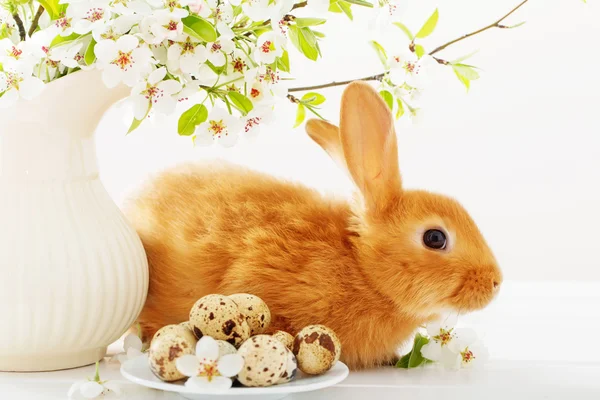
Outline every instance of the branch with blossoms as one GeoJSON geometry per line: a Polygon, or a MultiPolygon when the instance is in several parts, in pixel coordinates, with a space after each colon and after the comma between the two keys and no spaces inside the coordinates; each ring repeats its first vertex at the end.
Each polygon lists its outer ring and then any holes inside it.
{"type": "Polygon", "coordinates": [[[441,64],[450,68],[467,89],[479,75],[476,68],[463,62],[466,58],[449,61],[434,55],[455,43],[493,28],[511,28],[501,23],[529,0],[524,1],[491,25],[443,44],[428,53],[419,41],[435,31],[439,17],[437,9],[415,34],[399,20],[398,12],[401,0],[387,0],[372,3],[364,0],[150,0],[0,0],[3,6],[0,12],[0,107],[10,106],[20,98],[32,99],[50,82],[79,71],[95,68],[102,70],[102,79],[109,88],[123,83],[132,88],[128,101],[132,105],[134,117],[129,128],[130,133],[155,114],[173,114],[178,103],[190,103],[179,118],[177,130],[179,135],[191,137],[195,144],[204,145],[217,141],[226,146],[234,145],[240,135],[250,136],[271,119],[280,101],[286,99],[298,105],[295,126],[299,126],[310,112],[322,119],[319,108],[327,99],[317,90],[348,84],[350,80],[287,89],[286,84],[293,76],[289,53],[295,50],[313,62],[321,58],[320,44],[326,37],[318,28],[325,24],[330,13],[345,14],[351,22],[354,13],[366,8],[377,8],[378,24],[396,25],[407,37],[405,52],[391,52],[375,41],[370,42],[383,65],[383,72],[360,79],[380,82],[380,95],[399,118],[406,114],[413,118],[417,114],[416,97],[422,90],[422,79],[430,64],[441,64]],[[311,17],[298,16],[296,10],[301,8],[311,17]]]}

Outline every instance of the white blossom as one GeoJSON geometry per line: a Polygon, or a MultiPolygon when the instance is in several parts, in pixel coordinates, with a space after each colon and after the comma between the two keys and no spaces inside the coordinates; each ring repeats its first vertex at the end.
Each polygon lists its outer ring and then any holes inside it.
{"type": "Polygon", "coordinates": [[[0,71],[0,97],[0,108],[10,107],[20,99],[30,100],[39,95],[44,88],[44,84],[42,80],[32,75],[32,66],[24,63],[16,63],[5,66],[3,71],[0,71]]]}
{"type": "Polygon", "coordinates": [[[156,112],[160,114],[171,114],[175,109],[177,100],[174,95],[182,89],[181,83],[173,79],[164,80],[167,72],[166,67],[162,67],[150,73],[144,81],[136,85],[132,90],[132,95],[131,100],[134,105],[134,115],[136,119],[140,120],[145,117],[150,107],[156,112]]]}
{"type": "Polygon", "coordinates": [[[207,60],[208,54],[206,47],[200,43],[193,41],[188,35],[184,42],[175,42],[168,47],[167,54],[167,65],[170,71],[180,71],[190,74],[197,70],[200,64],[204,63],[207,60]]]}
{"type": "Polygon", "coordinates": [[[271,31],[265,33],[258,37],[256,50],[255,51],[255,59],[259,62],[265,64],[271,64],[275,61],[276,57],[280,57],[283,53],[284,49],[284,41],[280,35],[278,35],[271,31]]]}
{"type": "Polygon", "coordinates": [[[211,145],[215,142],[218,142],[225,147],[233,146],[237,142],[238,136],[242,128],[242,121],[228,113],[225,109],[215,106],[210,112],[207,120],[197,127],[194,142],[200,146],[211,145]]]}
{"type": "Polygon", "coordinates": [[[144,72],[148,70],[151,64],[151,52],[146,46],[138,47],[139,41],[135,36],[129,35],[123,35],[116,42],[107,40],[97,44],[95,48],[95,53],[97,57],[99,66],[103,69],[103,80],[108,87],[114,87],[123,82],[130,86],[136,85],[139,81],[144,72]]]}

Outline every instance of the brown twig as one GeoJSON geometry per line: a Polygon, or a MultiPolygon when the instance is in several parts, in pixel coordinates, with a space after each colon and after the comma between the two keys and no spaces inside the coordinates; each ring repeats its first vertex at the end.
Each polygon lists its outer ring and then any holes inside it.
{"type": "Polygon", "coordinates": [[[498,28],[506,28],[506,26],[500,24],[502,21],[512,14],[530,0],[523,0],[523,1],[498,20],[491,24],[485,27],[470,33],[464,35],[460,37],[446,43],[436,48],[428,54],[432,55],[440,51],[453,44],[470,37],[476,35],[489,29],[497,27],[498,28]]]}
{"type": "MultiPolygon", "coordinates": [[[[530,0],[523,0],[522,2],[505,15],[495,22],[483,28],[455,39],[438,47],[428,54],[432,55],[457,42],[472,36],[494,27],[502,28],[506,28],[506,26],[499,24],[505,19],[530,0]]],[[[355,80],[347,80],[348,81],[333,82],[325,84],[293,88],[288,89],[288,92],[292,92],[314,90],[344,85],[349,84],[355,80]]],[[[386,73],[381,73],[379,74],[357,79],[356,80],[369,81],[376,80],[381,81],[386,73]]],[[[450,62],[436,57],[432,57],[440,64],[446,65],[450,62]]],[[[412,48],[411,51],[415,51],[412,48]]]]}
{"type": "Polygon", "coordinates": [[[23,22],[18,14],[18,13],[15,12],[12,16],[14,20],[18,27],[19,32],[21,41],[25,41],[27,36],[25,28],[23,22]]]}
{"type": "Polygon", "coordinates": [[[288,89],[288,92],[294,92],[320,89],[338,86],[346,85],[352,82],[357,80],[366,81],[381,81],[385,74],[384,72],[379,74],[370,76],[356,79],[336,82],[330,82],[330,83],[311,86],[300,87],[292,88],[288,89]]]}
{"type": "Polygon", "coordinates": [[[31,27],[30,28],[27,34],[31,37],[35,31],[38,26],[39,22],[39,20],[45,10],[43,6],[41,4],[38,8],[36,13],[32,21],[31,27]]]}

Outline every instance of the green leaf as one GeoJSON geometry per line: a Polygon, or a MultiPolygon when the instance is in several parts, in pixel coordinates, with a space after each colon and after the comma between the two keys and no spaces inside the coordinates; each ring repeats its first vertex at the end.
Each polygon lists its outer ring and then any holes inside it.
{"type": "Polygon", "coordinates": [[[240,93],[233,91],[229,91],[227,95],[233,104],[241,111],[244,116],[253,109],[253,105],[251,101],[247,97],[240,93]]]}
{"type": "Polygon", "coordinates": [[[7,38],[10,36],[8,31],[8,27],[7,23],[2,23],[4,24],[0,25],[0,40],[7,38]]]}
{"type": "Polygon", "coordinates": [[[51,19],[54,20],[60,18],[61,14],[61,7],[59,4],[59,0],[38,0],[39,4],[44,7],[44,8],[48,13],[51,19]]]}
{"type": "Polygon", "coordinates": [[[409,40],[413,41],[414,40],[414,36],[407,26],[399,22],[394,22],[393,25],[394,25],[401,29],[406,35],[409,39],[409,40]]]}
{"type": "Polygon", "coordinates": [[[294,128],[298,127],[304,120],[305,118],[306,113],[304,105],[300,104],[299,103],[296,115],[296,119],[295,121],[294,128]]]}
{"type": "Polygon", "coordinates": [[[507,29],[511,29],[519,27],[525,24],[527,22],[525,21],[512,25],[506,27],[507,29]]]}
{"type": "Polygon", "coordinates": [[[450,65],[451,64],[459,63],[471,57],[479,51],[477,50],[476,50],[464,56],[458,58],[454,60],[450,61],[450,65]]]}
{"type": "Polygon", "coordinates": [[[383,90],[379,92],[379,93],[390,109],[391,110],[393,110],[394,98],[392,94],[388,91],[387,90],[383,90]]]}
{"type": "Polygon", "coordinates": [[[404,109],[404,105],[401,99],[397,99],[397,103],[398,107],[396,114],[396,119],[397,119],[401,118],[404,114],[405,113],[404,109]]]}
{"type": "Polygon", "coordinates": [[[312,34],[313,33],[315,37],[320,38],[324,38],[327,36],[323,33],[318,31],[312,30],[312,34]]]}
{"type": "Polygon", "coordinates": [[[386,66],[387,60],[387,55],[385,50],[378,42],[374,41],[370,41],[370,42],[372,46],[375,50],[376,51],[379,58],[384,67],[386,66]]]}
{"type": "Polygon", "coordinates": [[[436,9],[433,14],[432,14],[421,28],[416,35],[417,38],[424,38],[430,35],[434,30],[438,22],[439,14],[437,7],[436,9]]]}
{"type": "Polygon", "coordinates": [[[425,50],[423,46],[419,44],[416,44],[415,47],[415,54],[416,54],[418,58],[420,58],[425,54],[425,50]]]}
{"type": "Polygon", "coordinates": [[[342,13],[343,11],[339,5],[339,2],[337,1],[331,1],[330,4],[328,11],[330,12],[337,13],[342,13]]]}
{"type": "Polygon", "coordinates": [[[340,8],[344,13],[351,21],[353,20],[353,16],[351,8],[351,4],[345,1],[340,1],[338,4],[340,8]]]}
{"type": "Polygon", "coordinates": [[[373,4],[363,0],[343,0],[346,1],[348,3],[366,7],[371,8],[373,8],[373,4]]]}
{"type": "Polygon", "coordinates": [[[418,333],[415,337],[412,350],[407,354],[400,359],[396,365],[397,368],[415,368],[429,361],[423,357],[421,353],[422,347],[429,342],[429,338],[428,338],[418,333]]]}
{"type": "Polygon", "coordinates": [[[59,35],[54,38],[50,44],[50,48],[52,48],[58,46],[67,44],[72,42],[76,40],[82,36],[73,32],[71,35],[64,37],[59,35]]]}
{"type": "Polygon", "coordinates": [[[217,33],[214,27],[211,23],[204,19],[198,16],[194,15],[190,15],[182,19],[184,26],[184,32],[189,35],[199,40],[208,42],[212,42],[216,41],[217,37],[217,33]]]}
{"type": "Polygon", "coordinates": [[[456,69],[453,69],[455,73],[455,74],[459,80],[465,87],[467,91],[470,89],[470,80],[465,77],[459,73],[456,69]]]}
{"type": "Polygon", "coordinates": [[[184,112],[180,117],[178,123],[178,134],[182,136],[188,136],[192,135],[195,131],[196,127],[207,120],[208,114],[207,108],[202,104],[196,104],[184,112]]]}
{"type": "Polygon", "coordinates": [[[479,74],[475,69],[475,68],[469,65],[458,63],[456,64],[452,64],[452,68],[461,75],[470,80],[475,80],[480,78],[479,74]]]}
{"type": "Polygon", "coordinates": [[[316,92],[309,92],[304,95],[301,100],[315,106],[324,103],[326,99],[324,96],[316,92]]]}
{"type": "Polygon", "coordinates": [[[88,66],[92,64],[96,59],[95,53],[94,51],[96,43],[95,39],[92,38],[92,39],[85,52],[84,59],[85,62],[88,66]]]}
{"type": "Polygon", "coordinates": [[[316,37],[308,27],[302,28],[298,28],[297,26],[291,25],[288,32],[290,39],[296,48],[302,53],[309,59],[315,61],[318,59],[320,51],[316,43],[317,39],[316,37]]]}
{"type": "Polygon", "coordinates": [[[295,21],[297,26],[301,28],[304,27],[316,26],[324,24],[326,21],[326,19],[314,18],[297,18],[293,21],[295,21]]]}
{"type": "Polygon", "coordinates": [[[285,72],[290,72],[289,57],[287,50],[284,50],[281,56],[277,58],[277,62],[276,63],[278,69],[285,72]]]}

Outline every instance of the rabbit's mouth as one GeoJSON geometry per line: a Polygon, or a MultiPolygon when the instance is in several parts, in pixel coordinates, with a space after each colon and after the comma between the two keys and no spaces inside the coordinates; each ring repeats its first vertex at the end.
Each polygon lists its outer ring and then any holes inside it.
{"type": "Polygon", "coordinates": [[[467,312],[481,309],[487,306],[496,296],[501,286],[502,278],[497,268],[491,268],[479,269],[469,272],[458,289],[448,300],[450,304],[453,308],[467,312]]]}

